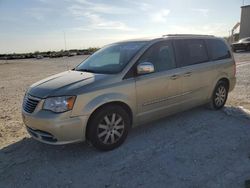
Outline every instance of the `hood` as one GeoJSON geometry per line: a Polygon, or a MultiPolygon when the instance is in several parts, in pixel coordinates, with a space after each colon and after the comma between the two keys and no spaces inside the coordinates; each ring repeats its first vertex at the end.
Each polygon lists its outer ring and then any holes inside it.
{"type": "Polygon", "coordinates": [[[238,42],[231,43],[231,45],[240,44],[242,43],[238,41],[238,42]]]}
{"type": "Polygon", "coordinates": [[[60,73],[47,78],[35,83],[29,88],[28,93],[33,96],[41,98],[45,98],[50,96],[69,95],[75,95],[74,90],[94,82],[101,79],[108,75],[90,73],[86,72],[72,71],[66,71],[61,73],[60,73]]]}

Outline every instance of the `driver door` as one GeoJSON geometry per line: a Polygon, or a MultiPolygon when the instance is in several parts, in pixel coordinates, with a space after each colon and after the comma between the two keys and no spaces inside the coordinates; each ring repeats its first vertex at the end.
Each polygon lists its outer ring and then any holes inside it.
{"type": "Polygon", "coordinates": [[[139,60],[138,65],[141,63],[149,62],[153,64],[155,69],[153,73],[142,75],[138,75],[135,80],[136,84],[137,113],[139,122],[143,122],[148,120],[157,119],[171,112],[170,106],[171,107],[179,104],[179,98],[182,92],[180,80],[179,70],[176,66],[175,58],[172,43],[169,41],[162,41],[164,42],[159,42],[150,47],[142,56],[139,60]]]}

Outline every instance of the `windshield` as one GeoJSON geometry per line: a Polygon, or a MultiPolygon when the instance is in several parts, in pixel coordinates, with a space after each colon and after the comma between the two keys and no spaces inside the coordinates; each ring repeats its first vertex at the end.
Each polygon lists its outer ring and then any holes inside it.
{"type": "Polygon", "coordinates": [[[123,69],[128,63],[135,55],[146,43],[145,41],[139,42],[128,42],[113,44],[106,46],[103,48],[99,50],[84,61],[79,65],[77,66],[75,70],[78,71],[83,71],[96,73],[105,74],[113,74],[121,72],[123,69]]]}

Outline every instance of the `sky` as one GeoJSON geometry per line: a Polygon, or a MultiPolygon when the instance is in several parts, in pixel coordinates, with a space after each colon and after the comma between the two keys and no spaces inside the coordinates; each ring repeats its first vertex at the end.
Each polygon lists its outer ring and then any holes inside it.
{"type": "MultiPolygon", "coordinates": [[[[240,19],[240,13],[243,0],[150,0],[50,0],[0,0],[0,53],[15,53],[69,49],[82,49],[90,47],[99,47],[114,42],[128,39],[150,37],[157,37],[166,34],[210,34],[218,36],[229,36],[229,31],[240,19]]],[[[250,4],[250,0],[245,0],[245,4],[250,4]]]]}

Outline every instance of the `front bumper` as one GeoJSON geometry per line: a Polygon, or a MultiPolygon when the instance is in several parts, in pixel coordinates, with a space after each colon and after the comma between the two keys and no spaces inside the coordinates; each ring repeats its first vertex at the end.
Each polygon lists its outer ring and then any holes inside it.
{"type": "Polygon", "coordinates": [[[54,112],[46,111],[42,110],[33,114],[26,113],[23,109],[22,113],[23,121],[26,126],[28,133],[35,139],[41,142],[49,144],[57,145],[73,143],[78,142],[85,141],[85,134],[88,117],[87,116],[71,117],[67,114],[68,112],[60,114],[52,113],[54,112]]]}

